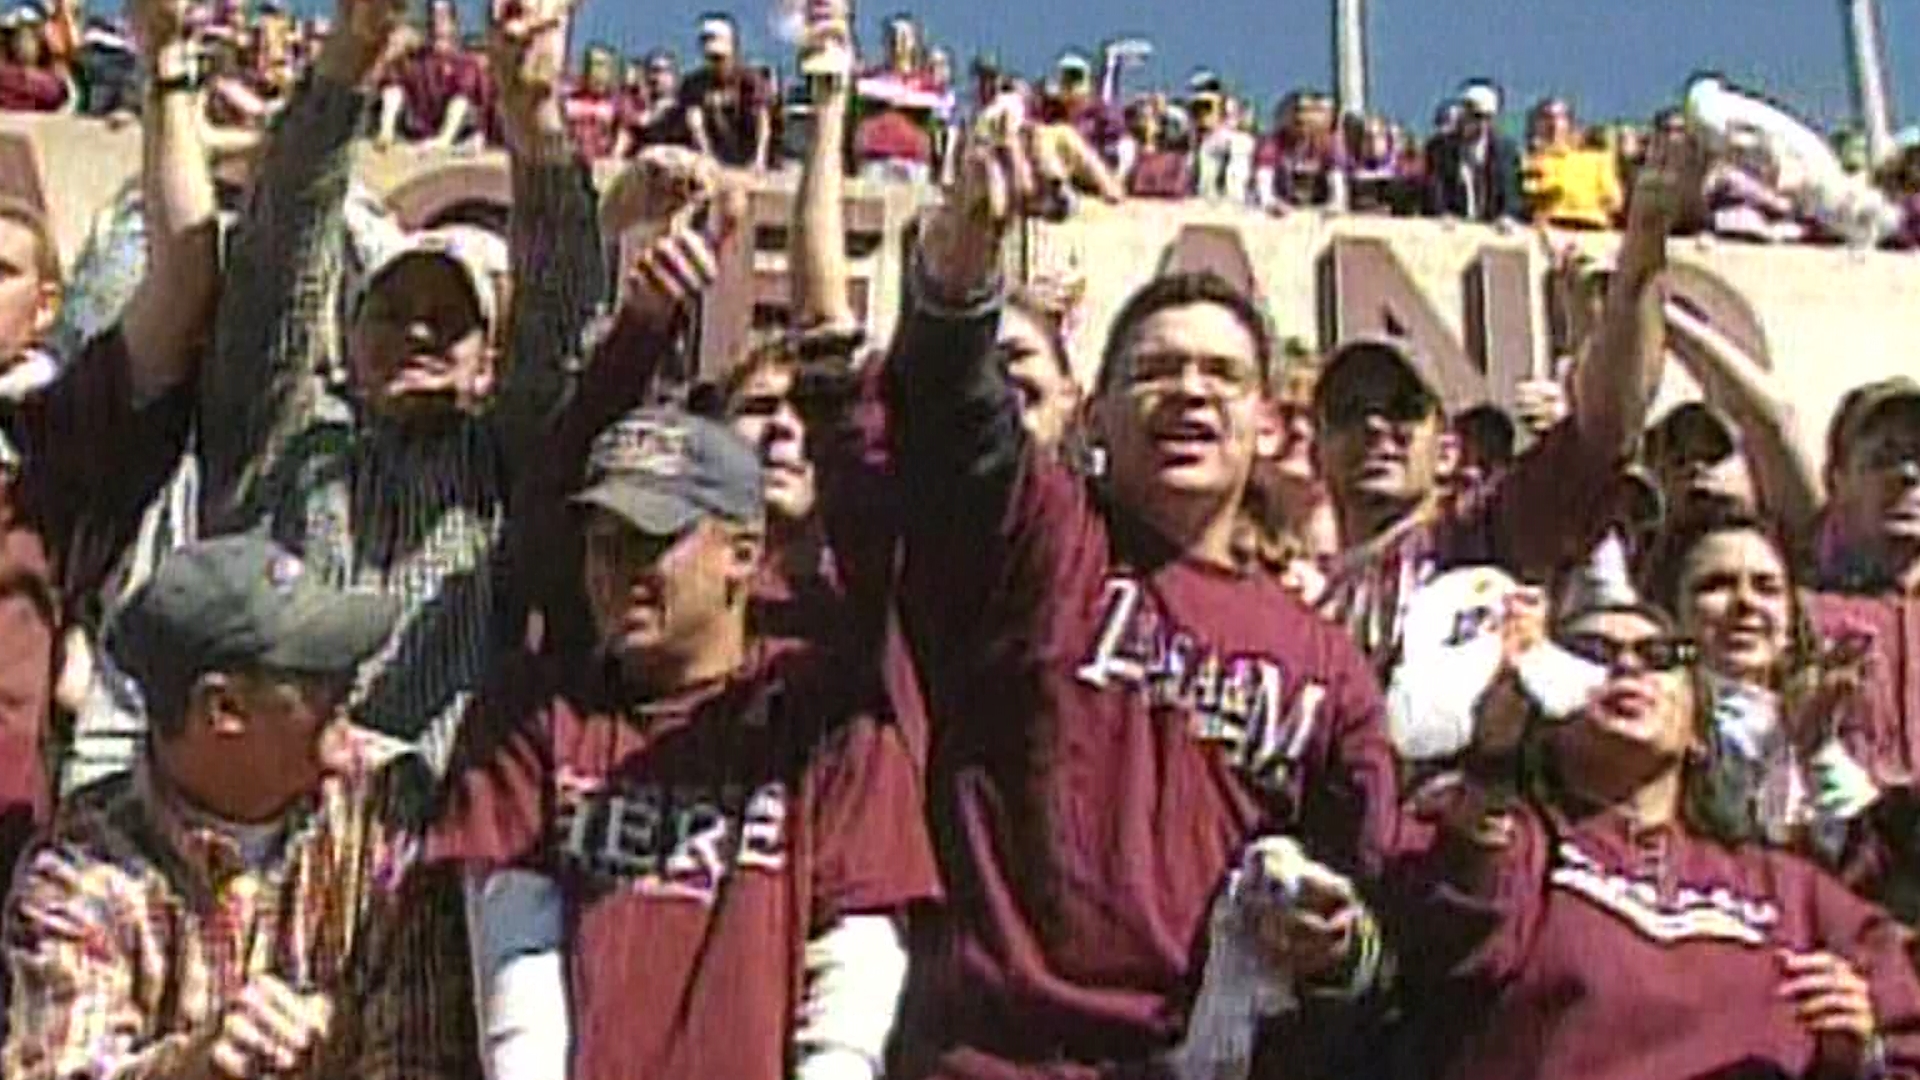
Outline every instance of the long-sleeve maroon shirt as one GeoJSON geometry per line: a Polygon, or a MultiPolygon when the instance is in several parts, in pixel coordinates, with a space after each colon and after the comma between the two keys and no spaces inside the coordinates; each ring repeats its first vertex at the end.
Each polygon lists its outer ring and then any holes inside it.
{"type": "Polygon", "coordinates": [[[906,514],[902,613],[921,660],[934,729],[928,772],[929,815],[952,910],[920,943],[902,1027],[903,1059],[888,1075],[911,1078],[1082,1078],[1154,1056],[1178,1042],[1197,977],[1209,904],[1241,846],[1258,834],[1292,833],[1319,859],[1364,876],[1387,846],[1395,816],[1395,768],[1370,667],[1344,632],[1299,604],[1274,578],[1201,564],[1102,502],[1082,479],[1031,446],[992,350],[999,308],[940,314],[911,301],[889,363],[889,393],[906,514]]]}
{"type": "Polygon", "coordinates": [[[1885,1046],[1887,1077],[1920,1077],[1920,982],[1907,955],[1912,936],[1891,917],[1800,857],[1754,845],[1726,846],[1678,826],[1638,831],[1614,812],[1577,815],[1529,803],[1513,804],[1473,820],[1443,799],[1409,820],[1387,874],[1380,913],[1389,942],[1399,955],[1409,1023],[1389,1073],[1406,1080],[1686,1080],[1703,1077],[1809,1077],[1819,1075],[1815,1037],[1796,1021],[1792,1004],[1776,993],[1784,980],[1778,952],[1830,952],[1852,963],[1868,982],[1885,1046]]]}

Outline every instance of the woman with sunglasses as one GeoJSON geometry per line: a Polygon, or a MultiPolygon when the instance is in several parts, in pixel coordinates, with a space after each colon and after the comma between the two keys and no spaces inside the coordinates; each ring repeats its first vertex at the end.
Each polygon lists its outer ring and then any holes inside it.
{"type": "MultiPolygon", "coordinates": [[[[1558,646],[1606,668],[1606,679],[1567,722],[1541,721],[1510,668],[1482,701],[1467,769],[1451,790],[1428,794],[1408,815],[1401,850],[1389,869],[1383,924],[1399,952],[1407,1014],[1390,1075],[1488,1080],[1662,1080],[1705,1077],[1920,1077],[1920,983],[1905,952],[1910,938],[1894,920],[1813,865],[1789,853],[1733,839],[1706,798],[1712,756],[1692,665],[1696,649],[1658,609],[1630,600],[1573,608],[1553,630],[1558,646]]],[[[1505,630],[1507,656],[1518,659],[1544,637],[1545,611],[1531,597],[1513,605],[1505,630]]]]}
{"type": "Polygon", "coordinates": [[[1660,541],[1647,567],[1648,596],[1676,615],[1680,631],[1699,644],[1709,741],[1714,752],[1716,796],[1746,836],[1792,847],[1838,871],[1851,884],[1878,898],[1875,878],[1885,871],[1884,848],[1874,842],[1871,808],[1880,801],[1880,790],[1862,764],[1872,741],[1856,701],[1865,658],[1857,641],[1821,639],[1806,619],[1783,543],[1764,520],[1739,509],[1722,507],[1685,518],[1660,541]]]}

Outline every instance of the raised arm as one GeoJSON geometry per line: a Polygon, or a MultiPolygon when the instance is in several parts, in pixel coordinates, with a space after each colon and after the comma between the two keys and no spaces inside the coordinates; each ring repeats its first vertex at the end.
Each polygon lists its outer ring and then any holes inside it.
{"type": "MultiPolygon", "coordinates": [[[[845,249],[843,210],[845,162],[843,151],[851,89],[851,71],[815,76],[809,81],[814,112],[812,137],[805,156],[791,223],[789,261],[793,276],[793,328],[803,333],[812,331],[845,332],[857,327],[848,292],[849,272],[845,249]]],[[[844,23],[830,22],[813,30],[813,47],[822,51],[834,48],[836,35],[841,53],[850,56],[844,23]]]]}
{"type": "Polygon", "coordinates": [[[149,253],[148,266],[122,318],[129,363],[130,386],[136,405],[152,401],[188,377],[211,323],[218,289],[217,202],[206,150],[201,141],[198,104],[190,78],[193,60],[181,0],[148,0],[135,6],[141,44],[152,74],[147,81],[148,104],[143,130],[142,193],[149,253]]]}
{"type": "Polygon", "coordinates": [[[342,0],[335,27],[310,74],[276,124],[235,244],[219,309],[214,349],[201,374],[201,414],[222,420],[201,430],[203,524],[211,533],[248,528],[264,516],[263,489],[304,424],[320,390],[320,372],[333,344],[330,305],[339,279],[351,145],[369,103],[375,76],[398,37],[405,7],[396,0],[342,0]]]}
{"type": "Polygon", "coordinates": [[[513,206],[510,241],[513,299],[508,321],[506,371],[492,417],[509,462],[526,462],[552,425],[584,356],[586,332],[609,298],[597,200],[590,169],[569,135],[560,100],[571,4],[564,0],[546,0],[493,30],[493,67],[498,77],[501,113],[512,164],[513,206]]]}
{"type": "Polygon", "coordinates": [[[1667,237],[1701,192],[1706,157],[1696,139],[1685,137],[1657,140],[1637,180],[1628,221],[1598,327],[1574,371],[1572,420],[1585,452],[1613,460],[1625,460],[1632,453],[1664,373],[1666,325],[1659,279],[1667,264],[1667,237]]]}
{"type": "Polygon", "coordinates": [[[1695,313],[1670,302],[1664,307],[1670,348],[1686,370],[1700,383],[1708,399],[1727,411],[1741,430],[1763,509],[1780,522],[1790,536],[1809,536],[1823,501],[1819,448],[1802,441],[1792,406],[1778,394],[1778,388],[1737,345],[1695,313]]]}
{"type": "Polygon", "coordinates": [[[1024,166],[1021,135],[1004,132],[997,140],[972,139],[956,184],[926,223],[910,267],[907,308],[892,345],[886,396],[899,450],[899,465],[908,490],[923,508],[955,521],[972,520],[977,529],[1002,520],[1030,443],[1020,425],[1017,405],[994,353],[1003,288],[1001,252],[1016,209],[1031,196],[1032,170],[1024,166]]]}

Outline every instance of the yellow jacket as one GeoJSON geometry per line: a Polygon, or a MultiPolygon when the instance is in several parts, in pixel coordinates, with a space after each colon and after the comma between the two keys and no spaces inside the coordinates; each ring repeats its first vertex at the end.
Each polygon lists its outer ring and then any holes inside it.
{"type": "Polygon", "coordinates": [[[1614,155],[1608,151],[1578,147],[1553,147],[1526,156],[1523,169],[1524,190],[1535,222],[1550,225],[1604,229],[1612,227],[1616,215],[1624,208],[1624,200],[1614,155]]]}

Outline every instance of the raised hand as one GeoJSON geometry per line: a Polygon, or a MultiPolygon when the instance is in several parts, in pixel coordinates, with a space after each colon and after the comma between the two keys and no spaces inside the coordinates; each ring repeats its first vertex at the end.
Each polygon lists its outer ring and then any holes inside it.
{"type": "Polygon", "coordinates": [[[630,317],[655,330],[666,330],[673,318],[711,287],[718,274],[717,251],[745,218],[744,191],[727,183],[713,161],[680,148],[663,147],[647,149],[621,177],[610,192],[604,220],[617,233],[644,222],[665,222],[663,230],[629,263],[623,297],[630,317]]]}
{"type": "Polygon", "coordinates": [[[924,223],[919,246],[920,264],[934,300],[957,303],[973,297],[996,279],[1005,239],[1020,210],[1033,202],[1037,187],[1022,133],[1005,124],[975,132],[961,164],[956,182],[949,186],[944,202],[924,223]]]}
{"type": "Polygon", "coordinates": [[[1628,208],[1628,232],[1668,234],[1681,222],[1697,214],[1703,203],[1706,175],[1712,159],[1699,136],[1691,131],[1683,134],[1656,136],[1649,146],[1646,161],[1637,175],[1628,208]]]}
{"type": "Polygon", "coordinates": [[[132,29],[145,55],[151,59],[169,46],[186,43],[187,37],[187,0],[133,0],[129,12],[132,29]]]}
{"type": "Polygon", "coordinates": [[[566,68],[568,35],[574,0],[496,0],[492,9],[488,41],[492,69],[498,82],[503,100],[511,109],[558,97],[566,68]]]}

